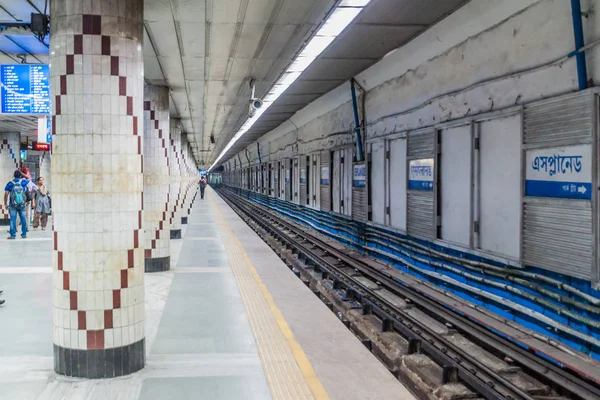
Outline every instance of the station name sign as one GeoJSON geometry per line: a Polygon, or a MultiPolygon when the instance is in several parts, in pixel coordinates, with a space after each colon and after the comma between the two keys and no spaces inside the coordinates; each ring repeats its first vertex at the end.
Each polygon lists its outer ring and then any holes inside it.
{"type": "Polygon", "coordinates": [[[355,164],[353,167],[353,186],[359,188],[366,187],[366,174],[367,176],[366,165],[363,163],[359,164],[355,164]]]}
{"type": "Polygon", "coordinates": [[[323,185],[329,185],[330,175],[330,171],[328,166],[323,166],[325,167],[321,167],[321,175],[320,184],[323,185]]]}
{"type": "Polygon", "coordinates": [[[408,185],[409,190],[433,191],[434,185],[434,158],[428,158],[409,161],[409,180],[408,185]]]}
{"type": "Polygon", "coordinates": [[[591,200],[592,196],[592,149],[590,144],[541,149],[528,150],[526,154],[526,172],[525,195],[533,197],[542,197],[591,200]]]}

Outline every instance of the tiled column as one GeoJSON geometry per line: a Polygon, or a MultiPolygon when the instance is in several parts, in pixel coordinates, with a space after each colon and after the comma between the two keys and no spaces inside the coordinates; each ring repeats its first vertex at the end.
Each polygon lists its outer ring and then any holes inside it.
{"type": "Polygon", "coordinates": [[[190,171],[190,185],[191,196],[190,201],[188,205],[187,214],[191,214],[191,209],[199,190],[199,183],[198,170],[195,161],[193,157],[192,147],[188,142],[188,159],[190,171]]]}
{"type": "MultiPolygon", "coordinates": [[[[14,179],[14,171],[19,168],[20,152],[20,133],[2,133],[0,136],[0,180],[1,184],[4,185],[10,180],[14,179]]],[[[4,206],[4,201],[0,201],[0,226],[8,226],[10,222],[8,208],[4,206]]],[[[4,186],[2,186],[3,191],[4,186]]]]}
{"type": "Polygon", "coordinates": [[[51,156],[49,152],[43,152],[41,156],[39,165],[40,167],[40,171],[39,175],[44,178],[45,184],[47,188],[51,191],[52,189],[50,172],[51,174],[51,156]]]}
{"type": "Polygon", "coordinates": [[[54,366],[57,373],[69,376],[88,378],[105,378],[126,375],[142,369],[145,363],[144,304],[144,233],[142,225],[143,158],[142,154],[143,88],[143,0],[96,1],[68,0],[52,0],[51,5],[51,89],[53,96],[53,142],[52,173],[54,219],[53,256],[54,366]]]}
{"type": "Polygon", "coordinates": [[[188,224],[188,211],[190,200],[190,178],[188,158],[188,143],[187,136],[182,134],[181,137],[181,143],[182,165],[182,186],[184,186],[183,199],[182,207],[181,224],[188,224]]]}
{"type": "Polygon", "coordinates": [[[170,216],[169,221],[171,226],[170,239],[181,239],[181,209],[182,195],[181,191],[182,185],[181,160],[179,152],[181,144],[181,128],[180,121],[175,119],[170,119],[170,135],[169,158],[170,184],[169,196],[170,202],[170,216]]]}
{"type": "Polygon", "coordinates": [[[146,85],[144,90],[144,195],[145,267],[145,272],[153,272],[166,271],[170,269],[170,225],[168,216],[169,210],[169,159],[168,155],[169,141],[169,87],[146,85]]]}

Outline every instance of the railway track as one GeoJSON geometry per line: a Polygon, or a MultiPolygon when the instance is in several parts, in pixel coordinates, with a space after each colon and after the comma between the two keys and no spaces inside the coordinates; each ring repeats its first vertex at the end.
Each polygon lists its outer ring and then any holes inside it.
{"type": "Polygon", "coordinates": [[[330,240],[307,228],[290,221],[268,208],[246,199],[226,189],[217,192],[286,262],[294,271],[338,316],[388,368],[420,398],[433,399],[527,399],[531,400],[600,399],[600,388],[596,384],[558,366],[505,339],[434,300],[401,284],[395,275],[396,269],[371,259],[330,240]]]}

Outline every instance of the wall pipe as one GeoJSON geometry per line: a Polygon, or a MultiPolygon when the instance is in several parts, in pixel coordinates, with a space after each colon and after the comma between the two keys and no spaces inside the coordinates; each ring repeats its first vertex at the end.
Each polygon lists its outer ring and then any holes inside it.
{"type": "Polygon", "coordinates": [[[571,5],[573,26],[575,45],[578,79],[578,85],[580,90],[588,89],[588,84],[586,60],[585,52],[580,50],[584,47],[584,38],[582,22],[581,4],[580,0],[571,0],[571,5]]]}
{"type": "Polygon", "coordinates": [[[248,166],[250,166],[250,160],[248,154],[248,149],[245,149],[245,155],[247,159],[248,163],[248,166]]]}
{"type": "Polygon", "coordinates": [[[356,84],[355,79],[351,79],[351,89],[353,109],[354,113],[355,125],[355,131],[357,146],[357,161],[364,161],[364,156],[362,144],[362,139],[360,131],[361,131],[361,126],[359,117],[357,100],[356,95],[356,84]]]}
{"type": "Polygon", "coordinates": [[[238,152],[238,158],[240,166],[241,169],[243,165],[240,154],[238,152]]]}
{"type": "Polygon", "coordinates": [[[258,141],[256,142],[257,146],[257,152],[259,164],[263,165],[262,164],[262,162],[260,150],[260,145],[258,141]]]}

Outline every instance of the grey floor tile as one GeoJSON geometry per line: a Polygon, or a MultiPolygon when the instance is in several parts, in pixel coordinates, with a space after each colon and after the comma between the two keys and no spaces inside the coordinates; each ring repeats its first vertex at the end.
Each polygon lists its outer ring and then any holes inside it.
{"type": "Polygon", "coordinates": [[[0,288],[4,293],[1,298],[7,301],[0,309],[0,336],[0,356],[53,356],[52,305],[52,274],[0,274],[0,288]]]}
{"type": "Polygon", "coordinates": [[[195,267],[217,267],[217,268],[229,266],[229,262],[224,248],[217,245],[213,247],[210,243],[204,243],[197,241],[187,240],[184,244],[182,248],[178,264],[178,268],[195,267]]]}
{"type": "Polygon", "coordinates": [[[237,353],[235,352],[249,353],[256,352],[254,340],[241,299],[238,289],[232,274],[218,273],[205,273],[201,274],[176,274],[173,281],[169,297],[160,324],[152,352],[156,354],[237,353]]]}
{"type": "Polygon", "coordinates": [[[37,400],[43,392],[47,385],[47,382],[43,381],[39,381],[35,382],[0,382],[0,399],[31,400],[37,400]]]}
{"type": "Polygon", "coordinates": [[[186,237],[220,237],[219,232],[215,226],[211,224],[189,224],[188,229],[186,233],[186,237]]]}
{"type": "Polygon", "coordinates": [[[264,400],[272,399],[263,377],[257,376],[221,376],[217,377],[171,378],[162,378],[146,379],[143,384],[139,399],[144,400],[173,399],[182,400],[264,400]]]}

